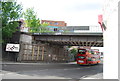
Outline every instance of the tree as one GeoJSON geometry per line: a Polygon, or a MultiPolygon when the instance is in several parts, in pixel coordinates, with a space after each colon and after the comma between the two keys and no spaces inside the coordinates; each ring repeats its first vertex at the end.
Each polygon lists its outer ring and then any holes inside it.
{"type": "Polygon", "coordinates": [[[47,27],[49,24],[47,23],[40,24],[40,20],[41,19],[37,18],[37,14],[34,12],[34,8],[29,8],[26,10],[27,11],[23,13],[24,19],[25,19],[26,27],[30,27],[30,32],[33,32],[38,33],[36,32],[41,33],[50,32],[47,27]]]}
{"type": "Polygon", "coordinates": [[[24,19],[25,19],[26,27],[30,27],[30,32],[39,32],[40,30],[39,26],[40,28],[40,22],[39,17],[38,19],[36,14],[37,13],[35,13],[33,8],[29,8],[26,10],[27,11],[23,13],[24,19]]]}
{"type": "Polygon", "coordinates": [[[78,49],[74,48],[71,50],[71,54],[74,55],[75,60],[76,60],[77,50],[78,49]]]}
{"type": "Polygon", "coordinates": [[[43,23],[42,25],[41,23],[40,30],[41,33],[47,32],[50,32],[47,27],[49,24],[47,23],[43,23]]]}
{"type": "Polygon", "coordinates": [[[19,23],[17,22],[20,18],[22,13],[21,10],[22,12],[22,7],[19,3],[18,5],[17,2],[13,1],[11,2],[0,2],[2,6],[1,10],[2,10],[0,14],[1,18],[0,16],[0,19],[2,19],[2,37],[4,41],[8,41],[8,39],[12,37],[12,34],[18,30],[17,27],[19,27],[19,23]]]}
{"type": "Polygon", "coordinates": [[[71,53],[75,55],[76,53],[77,55],[77,49],[75,48],[74,47],[71,51],[71,53]]]}

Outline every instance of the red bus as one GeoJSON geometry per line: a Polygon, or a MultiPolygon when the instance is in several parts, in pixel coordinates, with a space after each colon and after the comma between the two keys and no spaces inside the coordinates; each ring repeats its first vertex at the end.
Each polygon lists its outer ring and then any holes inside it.
{"type": "Polygon", "coordinates": [[[77,64],[84,65],[98,64],[100,63],[100,58],[99,51],[94,50],[90,49],[79,48],[78,51],[76,59],[77,63],[77,64]]]}

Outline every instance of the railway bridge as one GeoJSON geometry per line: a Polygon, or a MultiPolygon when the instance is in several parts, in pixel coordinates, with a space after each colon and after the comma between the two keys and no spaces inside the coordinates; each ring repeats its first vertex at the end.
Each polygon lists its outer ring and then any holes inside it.
{"type": "Polygon", "coordinates": [[[39,42],[40,41],[43,43],[48,43],[57,45],[68,46],[82,46],[97,47],[103,47],[103,33],[81,33],[77,34],[79,33],[75,34],[66,34],[58,35],[54,35],[50,34],[52,35],[48,34],[48,35],[38,33],[36,34],[31,35],[33,36],[35,41],[39,42]]]}
{"type": "Polygon", "coordinates": [[[20,43],[21,47],[20,51],[18,55],[18,61],[36,61],[53,62],[65,62],[69,60],[69,53],[70,53],[67,47],[68,46],[79,46],[96,47],[103,47],[103,33],[77,33],[71,34],[73,33],[69,34],[56,34],[58,35],[54,34],[46,33],[46,34],[41,33],[37,33],[29,34],[22,33],[20,37],[20,43]]]}

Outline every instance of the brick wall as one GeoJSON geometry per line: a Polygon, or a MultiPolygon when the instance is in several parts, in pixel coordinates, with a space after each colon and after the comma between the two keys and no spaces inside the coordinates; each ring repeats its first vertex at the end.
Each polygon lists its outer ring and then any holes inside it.
{"type": "Polygon", "coordinates": [[[44,23],[49,23],[49,26],[56,26],[61,27],[68,26],[66,25],[68,24],[63,21],[58,21],[46,20],[41,20],[42,25],[44,23]]]}

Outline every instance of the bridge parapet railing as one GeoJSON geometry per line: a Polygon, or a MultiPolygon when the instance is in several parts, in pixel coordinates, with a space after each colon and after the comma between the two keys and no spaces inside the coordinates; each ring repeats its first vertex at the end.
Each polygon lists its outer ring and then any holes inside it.
{"type": "Polygon", "coordinates": [[[71,32],[46,32],[44,33],[33,33],[33,35],[103,35],[103,33],[101,32],[81,32],[77,33],[71,32]]]}
{"type": "Polygon", "coordinates": [[[77,35],[84,34],[82,35],[87,34],[100,34],[101,33],[102,34],[103,33],[100,27],[98,26],[87,26],[87,29],[85,29],[83,25],[83,28],[82,26],[70,26],[66,27],[59,27],[57,31],[53,31],[41,33],[35,33],[33,34],[44,35],[77,35]],[[82,29],[80,28],[82,27],[82,29]]]}
{"type": "MultiPolygon", "coordinates": [[[[52,30],[50,30],[42,32],[38,31],[38,33],[36,32],[37,33],[33,33],[31,34],[38,35],[83,35],[86,34],[84,35],[88,34],[86,35],[97,34],[102,34],[103,33],[100,27],[98,26],[87,26],[87,29],[84,28],[84,25],[83,27],[79,26],[69,26],[71,27],[67,26],[69,27],[59,27],[56,31],[52,30]],[[82,29],[81,30],[81,28],[82,28],[82,29]]],[[[25,33],[31,33],[29,31],[25,33]]]]}

